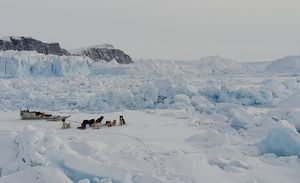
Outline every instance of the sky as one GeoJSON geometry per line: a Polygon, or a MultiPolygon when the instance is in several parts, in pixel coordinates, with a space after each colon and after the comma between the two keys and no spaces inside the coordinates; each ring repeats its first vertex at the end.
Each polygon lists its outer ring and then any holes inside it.
{"type": "Polygon", "coordinates": [[[0,37],[11,35],[18,36],[29,36],[47,42],[59,42],[63,48],[72,49],[104,43],[109,43],[123,50],[134,58],[173,59],[198,59],[205,56],[218,55],[240,61],[259,61],[270,60],[290,55],[300,55],[300,0],[294,0],[0,0],[0,37]]]}

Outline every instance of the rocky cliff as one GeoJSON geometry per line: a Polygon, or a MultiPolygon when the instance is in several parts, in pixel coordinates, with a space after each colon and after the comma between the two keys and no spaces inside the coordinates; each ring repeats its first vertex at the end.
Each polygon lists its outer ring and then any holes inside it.
{"type": "Polygon", "coordinates": [[[0,39],[0,50],[6,51],[6,50],[29,51],[35,51],[46,55],[51,54],[60,56],[65,55],[87,56],[88,57],[95,61],[105,60],[107,63],[115,59],[118,63],[125,64],[133,63],[131,57],[123,52],[123,51],[119,49],[115,49],[112,45],[106,44],[99,45],[91,47],[75,50],[73,50],[71,55],[67,50],[60,48],[59,43],[47,43],[34,39],[30,37],[17,37],[11,36],[0,39]]]}
{"type": "Polygon", "coordinates": [[[130,56],[125,53],[121,50],[119,49],[115,49],[112,45],[108,44],[101,44],[103,45],[99,45],[86,48],[83,48],[76,50],[71,51],[72,54],[82,56],[86,56],[90,58],[95,61],[106,60],[104,61],[109,62],[113,60],[113,58],[117,62],[122,64],[126,64],[133,63],[133,62],[130,56]]]}
{"type": "Polygon", "coordinates": [[[0,50],[8,50],[27,51],[36,51],[39,53],[45,54],[46,55],[50,54],[62,56],[63,55],[70,55],[69,52],[64,49],[61,48],[59,44],[60,43],[45,43],[41,41],[34,39],[30,37],[17,37],[9,36],[11,37],[6,37],[2,39],[0,39],[0,50]]]}

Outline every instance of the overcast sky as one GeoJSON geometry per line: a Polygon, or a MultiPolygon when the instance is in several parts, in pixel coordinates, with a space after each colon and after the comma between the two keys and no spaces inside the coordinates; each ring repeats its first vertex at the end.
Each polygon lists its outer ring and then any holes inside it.
{"type": "Polygon", "coordinates": [[[300,54],[300,0],[294,0],[0,0],[0,37],[9,35],[22,36],[30,36],[48,42],[59,42],[63,48],[70,49],[104,43],[110,43],[128,53],[135,58],[187,59],[198,59],[203,56],[216,55],[243,61],[254,60],[267,60],[290,55],[300,54]]]}

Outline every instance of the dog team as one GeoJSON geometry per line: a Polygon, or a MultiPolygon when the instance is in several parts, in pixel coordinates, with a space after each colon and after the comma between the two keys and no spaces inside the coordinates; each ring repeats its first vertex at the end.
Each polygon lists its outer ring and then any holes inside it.
{"type": "MultiPolygon", "coordinates": [[[[105,124],[101,124],[101,123],[104,118],[104,116],[102,116],[97,119],[83,120],[81,124],[81,126],[77,127],[78,129],[82,130],[86,129],[86,127],[88,124],[91,128],[96,129],[100,129],[101,125],[102,126],[112,127],[117,125],[117,120],[106,121],[106,123],[105,124]]],[[[66,129],[71,128],[71,124],[65,121],[65,119],[62,119],[62,129],[66,129]]],[[[123,116],[119,116],[119,122],[118,126],[121,126],[126,124],[126,123],[123,116]]]]}

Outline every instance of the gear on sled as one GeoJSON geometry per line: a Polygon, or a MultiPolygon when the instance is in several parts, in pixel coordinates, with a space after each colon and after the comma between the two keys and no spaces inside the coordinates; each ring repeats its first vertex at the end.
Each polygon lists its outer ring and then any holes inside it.
{"type": "Polygon", "coordinates": [[[39,120],[56,121],[60,121],[64,119],[64,120],[70,117],[72,115],[67,116],[63,116],[48,114],[43,112],[35,111],[30,111],[28,108],[24,110],[20,109],[20,112],[21,120],[39,120]]]}

